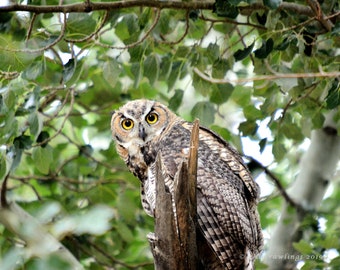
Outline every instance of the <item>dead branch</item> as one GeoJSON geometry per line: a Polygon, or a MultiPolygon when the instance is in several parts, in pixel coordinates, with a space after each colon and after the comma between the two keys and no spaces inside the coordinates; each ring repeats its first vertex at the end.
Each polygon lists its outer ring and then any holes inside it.
{"type": "Polygon", "coordinates": [[[157,180],[156,183],[156,199],[155,222],[155,233],[149,235],[149,240],[155,261],[155,269],[162,270],[166,269],[193,270],[197,268],[198,260],[196,238],[196,215],[197,211],[196,206],[197,205],[196,198],[197,164],[199,135],[199,122],[196,120],[192,131],[188,161],[183,161],[179,167],[174,179],[174,191],[173,196],[167,189],[163,173],[161,156],[158,155],[156,163],[157,180]]]}

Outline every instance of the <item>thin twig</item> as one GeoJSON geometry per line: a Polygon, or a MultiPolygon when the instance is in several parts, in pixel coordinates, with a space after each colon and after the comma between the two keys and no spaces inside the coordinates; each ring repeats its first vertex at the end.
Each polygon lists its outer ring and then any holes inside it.
{"type": "Polygon", "coordinates": [[[38,53],[43,52],[51,48],[59,42],[61,41],[64,36],[66,29],[66,19],[67,21],[66,13],[64,13],[64,23],[62,23],[62,25],[60,33],[58,37],[52,42],[44,47],[43,47],[36,49],[10,49],[5,47],[1,47],[0,49],[6,51],[15,52],[34,53],[38,53]]]}
{"type": "Polygon", "coordinates": [[[33,28],[34,23],[37,16],[37,15],[38,14],[34,13],[30,23],[29,26],[27,33],[26,39],[26,43],[27,43],[31,35],[33,28]]]}
{"type": "Polygon", "coordinates": [[[7,189],[7,183],[10,173],[8,172],[3,181],[1,187],[1,194],[0,192],[1,199],[0,197],[1,208],[5,208],[9,206],[6,195],[7,189]]]}
{"type": "Polygon", "coordinates": [[[315,0],[307,0],[308,5],[309,5],[315,14],[317,19],[325,29],[329,32],[332,30],[333,24],[330,20],[327,19],[323,13],[319,2],[315,0]]]}
{"type": "Polygon", "coordinates": [[[252,157],[248,156],[245,157],[250,160],[252,162],[258,167],[262,169],[270,178],[278,189],[281,194],[288,204],[299,210],[302,209],[302,206],[298,204],[290,197],[281,183],[281,181],[269,170],[267,166],[265,166],[261,163],[252,157]]]}
{"type": "Polygon", "coordinates": [[[175,41],[173,41],[161,40],[157,42],[170,45],[175,45],[180,43],[186,36],[188,33],[190,25],[189,15],[190,11],[187,11],[186,14],[186,26],[185,31],[181,37],[177,40],[175,41]]]}
{"type": "Polygon", "coordinates": [[[161,10],[162,9],[157,9],[156,17],[153,23],[149,29],[147,30],[142,38],[135,42],[124,46],[113,46],[104,44],[99,42],[95,42],[95,44],[105,48],[115,49],[119,50],[123,50],[131,48],[136,46],[140,44],[147,39],[150,34],[152,31],[156,26],[160,18],[161,10]]]}
{"type": "Polygon", "coordinates": [[[220,79],[212,78],[208,76],[202,72],[197,68],[194,68],[194,72],[203,79],[212,83],[221,84],[230,83],[234,83],[238,84],[256,81],[265,80],[274,80],[290,78],[315,78],[319,77],[324,78],[328,77],[329,78],[335,78],[340,76],[340,72],[333,72],[301,73],[289,73],[285,74],[281,73],[278,73],[274,75],[264,75],[247,78],[242,78],[233,80],[227,79],[220,79]]]}
{"type": "Polygon", "coordinates": [[[75,39],[65,38],[65,42],[78,43],[87,41],[97,34],[104,26],[107,20],[109,12],[107,11],[106,11],[99,25],[95,31],[85,37],[81,39],[75,39]]]}
{"type": "MultiPolygon", "coordinates": [[[[41,142],[37,143],[31,146],[34,147],[35,147],[43,145],[50,141],[60,134],[67,120],[73,109],[74,101],[74,91],[71,87],[68,93],[69,95],[70,93],[70,107],[63,120],[60,127],[59,128],[55,134],[54,134],[50,137],[41,142]]],[[[66,97],[65,100],[67,99],[66,97]]]]}
{"type": "Polygon", "coordinates": [[[226,18],[220,19],[209,18],[205,16],[203,14],[199,16],[199,18],[205,21],[207,21],[215,23],[226,23],[238,25],[250,26],[255,28],[260,29],[266,30],[268,29],[264,26],[251,23],[247,22],[238,22],[238,21],[226,18]]]}

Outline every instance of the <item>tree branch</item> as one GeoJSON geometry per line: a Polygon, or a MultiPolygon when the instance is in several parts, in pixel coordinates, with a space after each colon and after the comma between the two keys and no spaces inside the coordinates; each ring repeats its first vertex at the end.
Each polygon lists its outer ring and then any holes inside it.
{"type": "Polygon", "coordinates": [[[317,19],[321,24],[328,32],[332,30],[333,24],[330,20],[326,19],[325,15],[324,15],[319,2],[315,0],[307,0],[307,2],[311,8],[313,12],[314,12],[317,19]]]}
{"type": "MultiPolygon", "coordinates": [[[[41,257],[52,254],[55,254],[70,264],[71,268],[77,270],[85,269],[83,267],[69,251],[56,239],[33,217],[21,208],[20,206],[13,202],[10,202],[7,207],[0,207],[0,223],[4,225],[6,229],[12,232],[24,241],[29,248],[29,252],[24,254],[25,257],[41,257]]],[[[1,269],[1,262],[0,267],[1,269]]]]}
{"type": "MultiPolygon", "coordinates": [[[[25,11],[39,14],[44,13],[52,13],[56,12],[63,13],[88,12],[104,10],[110,10],[126,8],[141,7],[150,7],[162,9],[175,9],[190,10],[194,9],[209,10],[213,10],[214,8],[215,1],[193,1],[189,2],[169,1],[139,0],[131,0],[127,1],[105,2],[98,2],[94,3],[90,1],[85,1],[81,3],[62,5],[43,5],[39,6],[35,5],[24,5],[16,4],[0,7],[0,13],[18,11],[25,11]]],[[[310,17],[316,16],[315,14],[309,6],[288,2],[284,2],[280,5],[279,9],[310,17]]],[[[259,3],[255,3],[247,6],[238,7],[241,14],[244,15],[249,15],[253,12],[259,10],[266,10],[269,8],[259,3]]]]}
{"type": "Polygon", "coordinates": [[[328,77],[329,78],[335,78],[340,76],[340,72],[319,72],[315,73],[311,72],[307,73],[278,73],[271,75],[265,75],[257,76],[249,78],[242,78],[233,80],[225,79],[218,79],[209,77],[206,73],[204,73],[197,68],[194,68],[194,72],[203,79],[212,83],[220,84],[231,83],[243,83],[264,80],[273,80],[291,78],[318,78],[316,77],[324,78],[328,77]]]}
{"type": "Polygon", "coordinates": [[[255,166],[260,168],[264,171],[266,175],[270,177],[270,178],[277,188],[282,196],[288,204],[297,209],[302,210],[302,206],[296,203],[287,192],[281,183],[280,179],[279,179],[269,170],[267,166],[265,166],[257,160],[252,157],[248,156],[245,157],[255,164],[255,166]]]}
{"type": "Polygon", "coordinates": [[[194,2],[161,1],[147,0],[131,0],[129,1],[105,2],[99,2],[95,3],[91,2],[87,2],[65,5],[43,5],[39,6],[35,5],[21,5],[17,4],[6,6],[0,7],[0,13],[4,12],[21,11],[33,12],[38,14],[43,13],[63,13],[88,12],[104,10],[109,10],[126,8],[139,7],[152,7],[162,9],[205,9],[212,10],[214,5],[214,1],[194,2]]]}

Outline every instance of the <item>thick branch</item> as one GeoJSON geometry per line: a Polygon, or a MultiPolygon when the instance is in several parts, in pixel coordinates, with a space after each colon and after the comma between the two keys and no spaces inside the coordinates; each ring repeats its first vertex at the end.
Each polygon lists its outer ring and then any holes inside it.
{"type": "MultiPolygon", "coordinates": [[[[215,1],[190,1],[192,2],[168,1],[142,0],[132,0],[128,1],[104,2],[91,3],[91,1],[87,1],[80,3],[65,5],[43,5],[39,6],[35,5],[21,5],[17,4],[0,7],[0,13],[5,12],[22,11],[26,11],[39,14],[40,13],[51,13],[55,12],[64,13],[85,12],[89,12],[103,10],[109,10],[125,8],[140,7],[152,7],[162,9],[177,9],[190,10],[194,9],[209,10],[213,10],[215,1]]],[[[278,8],[296,14],[305,15],[309,17],[315,16],[313,10],[308,6],[298,4],[289,2],[283,2],[278,8]]],[[[257,10],[265,10],[269,8],[259,3],[256,3],[251,5],[239,7],[240,14],[248,15],[257,10]]]]}
{"type": "Polygon", "coordinates": [[[315,15],[317,19],[327,31],[331,31],[333,26],[333,25],[331,21],[326,19],[324,14],[323,13],[319,2],[315,0],[307,0],[307,2],[315,14],[315,15]]]}
{"type": "Polygon", "coordinates": [[[214,5],[214,1],[194,2],[161,1],[147,0],[132,0],[128,1],[106,2],[96,2],[98,3],[87,2],[65,5],[43,5],[39,6],[35,5],[18,5],[18,4],[0,7],[0,12],[22,11],[26,11],[36,13],[51,13],[55,12],[64,13],[85,12],[89,12],[103,10],[109,10],[125,8],[140,7],[153,7],[161,9],[207,9],[212,10],[214,5]]]}
{"type": "Polygon", "coordinates": [[[72,269],[79,270],[85,269],[83,267],[69,251],[56,239],[50,234],[46,230],[37,220],[26,212],[19,206],[15,202],[10,202],[7,207],[0,207],[0,223],[5,226],[5,228],[12,232],[19,237],[25,242],[29,249],[29,254],[24,254],[28,257],[42,257],[46,255],[53,254],[57,255],[64,260],[69,263],[72,269]]]}

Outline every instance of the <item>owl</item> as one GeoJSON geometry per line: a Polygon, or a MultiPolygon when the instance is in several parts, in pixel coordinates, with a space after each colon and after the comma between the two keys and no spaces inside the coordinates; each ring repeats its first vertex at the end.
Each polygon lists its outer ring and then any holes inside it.
{"type": "MultiPolygon", "coordinates": [[[[263,239],[257,209],[257,204],[259,196],[259,188],[252,178],[241,157],[229,144],[214,132],[200,125],[199,132],[198,167],[197,172],[197,203],[198,245],[198,255],[201,269],[254,269],[254,260],[261,250],[263,239]]],[[[111,121],[112,136],[116,144],[117,151],[132,173],[139,178],[141,185],[141,196],[142,206],[148,215],[154,216],[155,210],[156,188],[156,156],[160,155],[163,169],[162,173],[165,177],[165,184],[170,192],[173,192],[173,185],[174,177],[183,159],[187,158],[189,150],[191,132],[193,124],[180,118],[165,106],[158,102],[143,99],[129,102],[113,113],[111,121]]]]}

